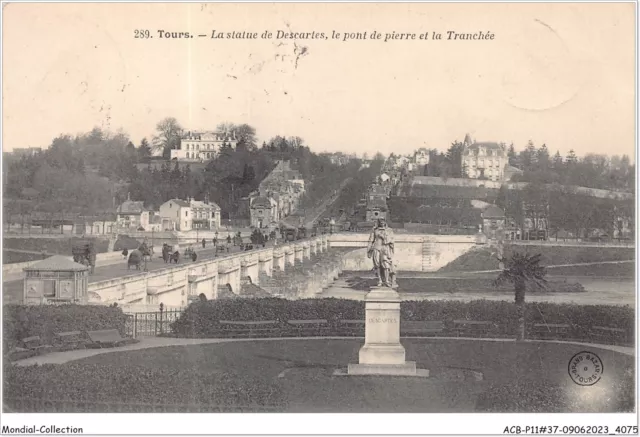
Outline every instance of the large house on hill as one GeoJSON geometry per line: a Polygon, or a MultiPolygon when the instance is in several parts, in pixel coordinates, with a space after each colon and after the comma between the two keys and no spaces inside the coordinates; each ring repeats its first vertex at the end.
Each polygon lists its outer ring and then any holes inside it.
{"type": "Polygon", "coordinates": [[[505,168],[508,164],[508,160],[505,145],[494,142],[480,142],[472,141],[468,133],[463,142],[464,148],[462,154],[462,164],[469,178],[476,179],[486,179],[492,181],[498,182],[503,180],[505,168]]]}
{"type": "Polygon", "coordinates": [[[194,132],[190,131],[185,133],[181,139],[179,148],[171,150],[171,160],[198,162],[207,161],[216,157],[223,145],[227,145],[233,149],[237,147],[237,140],[234,132],[194,132]]]}

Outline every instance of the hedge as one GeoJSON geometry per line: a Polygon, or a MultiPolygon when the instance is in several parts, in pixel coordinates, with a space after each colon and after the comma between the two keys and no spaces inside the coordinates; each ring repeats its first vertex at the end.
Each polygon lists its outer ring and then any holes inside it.
{"type": "Polygon", "coordinates": [[[207,371],[193,367],[175,368],[159,365],[154,366],[129,364],[108,365],[96,364],[70,363],[64,366],[47,364],[40,366],[24,366],[6,365],[4,371],[4,404],[18,412],[57,412],[61,413],[84,412],[201,412],[281,410],[287,403],[281,391],[270,382],[244,376],[207,371]]]}
{"type": "Polygon", "coordinates": [[[46,305],[38,306],[14,305],[4,305],[3,312],[3,339],[5,352],[18,345],[21,339],[33,336],[39,336],[43,342],[51,345],[55,334],[63,332],[108,329],[118,329],[121,335],[125,336],[125,325],[126,317],[120,308],[92,305],[46,305]]]}
{"type": "MultiPolygon", "coordinates": [[[[324,319],[333,322],[342,319],[365,319],[365,303],[360,301],[330,298],[316,299],[289,300],[273,298],[254,299],[222,300],[192,303],[170,327],[175,335],[185,337],[216,337],[221,335],[218,321],[223,320],[237,321],[297,320],[324,319]]],[[[451,325],[453,321],[462,319],[493,322],[497,327],[495,334],[505,336],[512,336],[518,323],[515,305],[508,301],[476,300],[468,302],[439,300],[435,301],[424,300],[422,301],[402,301],[401,306],[401,321],[422,321],[433,320],[444,321],[446,326],[451,325]]],[[[632,337],[635,318],[633,307],[624,306],[584,305],[544,303],[526,303],[526,322],[528,331],[532,330],[534,324],[571,324],[575,335],[585,340],[589,339],[589,332],[593,326],[600,326],[624,329],[632,337]]]]}

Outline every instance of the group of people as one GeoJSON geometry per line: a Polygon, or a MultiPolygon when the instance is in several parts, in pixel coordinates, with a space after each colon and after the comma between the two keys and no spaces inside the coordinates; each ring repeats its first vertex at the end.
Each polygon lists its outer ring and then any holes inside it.
{"type": "MultiPolygon", "coordinates": [[[[218,240],[217,236],[212,239],[212,243],[214,247],[217,247],[218,245],[218,240]]],[[[231,236],[229,234],[226,238],[226,242],[227,244],[231,244],[232,240],[231,236]]],[[[205,247],[206,249],[206,240],[204,237],[201,242],[203,250],[205,247]]]]}

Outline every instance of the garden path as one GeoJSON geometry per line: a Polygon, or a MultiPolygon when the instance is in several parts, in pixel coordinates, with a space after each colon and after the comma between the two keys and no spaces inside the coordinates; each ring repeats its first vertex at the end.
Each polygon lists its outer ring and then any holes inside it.
{"type": "MultiPolygon", "coordinates": [[[[290,338],[228,339],[196,339],[161,337],[142,338],[139,343],[132,344],[121,347],[105,349],[87,349],[58,352],[37,356],[14,362],[14,364],[22,366],[50,364],[61,364],[105,353],[120,352],[150,348],[177,346],[189,346],[203,344],[210,344],[230,342],[253,341],[302,341],[312,339],[352,340],[359,337],[304,337],[290,338]]],[[[635,349],[631,347],[598,344],[550,340],[525,340],[529,342],[539,342],[573,344],[589,347],[614,351],[635,357],[635,349]]],[[[478,338],[455,337],[424,337],[429,339],[444,340],[469,340],[503,342],[516,342],[512,339],[478,338]]]]}

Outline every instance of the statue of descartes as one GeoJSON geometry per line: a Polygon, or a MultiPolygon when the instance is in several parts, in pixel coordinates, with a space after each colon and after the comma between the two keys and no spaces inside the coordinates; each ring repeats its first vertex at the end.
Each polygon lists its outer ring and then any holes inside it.
{"type": "Polygon", "coordinates": [[[367,256],[372,259],[378,280],[378,286],[385,286],[393,288],[395,284],[395,271],[393,263],[394,247],[393,231],[387,227],[386,219],[378,219],[377,223],[370,235],[367,256]]]}

